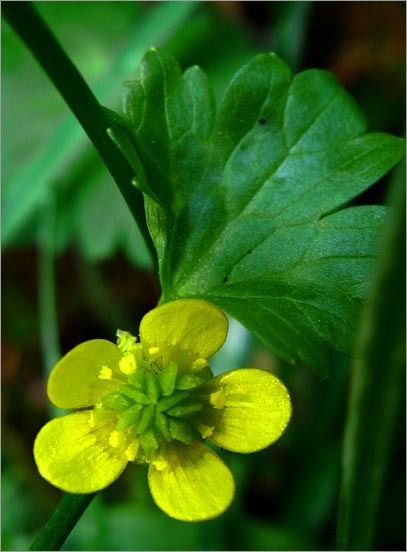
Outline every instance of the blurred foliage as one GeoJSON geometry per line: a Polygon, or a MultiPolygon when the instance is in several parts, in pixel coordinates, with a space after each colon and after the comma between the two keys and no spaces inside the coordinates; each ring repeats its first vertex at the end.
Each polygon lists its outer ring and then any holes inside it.
{"type": "MultiPolygon", "coordinates": [[[[156,304],[160,292],[145,248],[119,193],[76,122],[30,55],[3,20],[2,31],[3,196],[20,176],[36,169],[37,181],[21,181],[31,199],[13,222],[15,229],[3,252],[2,410],[3,414],[2,550],[25,550],[57,504],[61,494],[38,476],[32,457],[32,442],[38,430],[48,418],[48,403],[45,395],[44,356],[40,343],[37,291],[42,284],[37,271],[40,226],[51,197],[56,207],[55,253],[56,291],[60,345],[63,353],[81,341],[95,337],[112,339],[117,326],[136,332],[141,316],[156,304]]],[[[38,2],[34,3],[104,105],[119,110],[122,82],[131,78],[146,47],[163,46],[178,58],[183,68],[196,63],[207,72],[218,98],[234,71],[258,52],[274,49],[296,71],[311,67],[332,70],[358,101],[367,117],[369,130],[403,134],[405,82],[405,4],[400,2],[62,2],[38,2]]],[[[304,369],[293,369],[279,362],[243,328],[233,322],[226,347],[213,359],[216,372],[249,365],[273,369],[291,390],[295,414],[284,437],[270,449],[250,456],[225,455],[237,479],[238,494],[232,508],[218,520],[193,525],[172,520],[157,510],[148,494],[144,467],[130,467],[116,483],[93,502],[64,546],[65,550],[252,550],[319,550],[335,548],[335,529],[342,441],[349,386],[349,358],[332,354],[332,377],[322,382],[304,369]]],[[[380,507],[380,523],[377,528],[376,549],[405,549],[405,442],[404,409],[401,405],[380,507]]],[[[389,178],[383,179],[357,201],[365,203],[385,202],[389,178]]]]}

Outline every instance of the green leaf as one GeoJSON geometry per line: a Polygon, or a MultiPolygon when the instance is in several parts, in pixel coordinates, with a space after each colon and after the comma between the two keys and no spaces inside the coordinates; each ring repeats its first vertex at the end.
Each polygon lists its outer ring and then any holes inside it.
{"type": "Polygon", "coordinates": [[[135,80],[125,85],[124,112],[152,192],[146,201],[148,223],[159,257],[163,301],[184,297],[202,297],[218,305],[258,335],[281,358],[291,363],[301,361],[324,375],[328,372],[327,348],[332,347],[350,353],[357,321],[360,296],[364,295],[376,253],[378,232],[384,216],[384,208],[374,206],[341,208],[385,174],[400,158],[404,149],[404,141],[386,134],[364,134],[366,122],[354,102],[331,74],[317,70],[304,71],[292,79],[287,65],[274,54],[259,54],[234,76],[216,113],[214,97],[204,73],[195,66],[183,74],[175,60],[164,52],[151,49],[146,54],[135,80]]]}
{"type": "MultiPolygon", "coordinates": [[[[100,261],[113,255],[120,248],[126,252],[128,259],[134,259],[137,265],[144,268],[151,267],[151,257],[131,214],[123,198],[112,185],[109,175],[95,168],[93,173],[88,174],[86,182],[82,186],[81,193],[72,198],[71,222],[79,243],[79,249],[86,259],[93,261],[100,261]]],[[[59,210],[63,213],[64,203],[59,210]]]]}
{"type": "Polygon", "coordinates": [[[390,201],[392,209],[392,216],[386,229],[383,250],[379,258],[370,296],[363,314],[356,342],[354,363],[352,372],[351,391],[344,438],[342,465],[342,477],[338,508],[337,550],[377,550],[376,534],[383,521],[378,515],[380,502],[389,469],[389,461],[396,446],[404,447],[395,438],[398,429],[405,433],[403,417],[403,399],[405,391],[405,346],[406,324],[405,312],[406,252],[406,205],[405,172],[400,171],[391,191],[390,201]]]}

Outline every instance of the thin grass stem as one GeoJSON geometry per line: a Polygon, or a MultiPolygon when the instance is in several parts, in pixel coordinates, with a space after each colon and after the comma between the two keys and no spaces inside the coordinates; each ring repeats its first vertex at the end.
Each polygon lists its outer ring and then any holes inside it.
{"type": "Polygon", "coordinates": [[[362,319],[355,352],[355,359],[352,372],[351,393],[345,431],[337,527],[337,550],[374,550],[375,529],[379,522],[377,518],[384,479],[394,442],[394,435],[405,385],[405,296],[405,228],[406,218],[405,177],[397,180],[391,203],[392,209],[372,291],[362,319]]]}
{"type": "MultiPolygon", "coordinates": [[[[50,194],[49,201],[43,208],[42,213],[39,231],[38,248],[38,280],[39,324],[45,379],[47,379],[52,369],[61,356],[58,331],[58,322],[56,296],[55,281],[55,245],[54,241],[55,237],[55,200],[53,194],[50,194]]],[[[64,412],[50,404],[50,411],[51,416],[59,415],[64,412]]]]}

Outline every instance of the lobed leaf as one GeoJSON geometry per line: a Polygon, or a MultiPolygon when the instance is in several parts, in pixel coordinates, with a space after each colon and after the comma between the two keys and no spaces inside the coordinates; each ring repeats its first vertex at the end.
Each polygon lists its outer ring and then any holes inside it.
{"type": "Polygon", "coordinates": [[[364,118],[353,100],[330,73],[318,70],[305,71],[292,78],[288,66],[274,54],[259,54],[235,75],[217,112],[212,91],[203,72],[195,66],[182,73],[176,61],[166,53],[152,49],[146,53],[134,82],[127,83],[124,98],[124,112],[147,177],[150,194],[145,196],[149,228],[159,255],[160,274],[164,301],[185,297],[204,298],[221,307],[254,332],[283,359],[291,363],[302,361],[324,376],[328,370],[327,351],[329,346],[350,353],[357,321],[360,299],[365,294],[377,250],[378,233],[385,214],[384,207],[372,206],[342,208],[381,177],[401,158],[404,148],[403,140],[383,133],[365,134],[366,126],[364,118]]]}

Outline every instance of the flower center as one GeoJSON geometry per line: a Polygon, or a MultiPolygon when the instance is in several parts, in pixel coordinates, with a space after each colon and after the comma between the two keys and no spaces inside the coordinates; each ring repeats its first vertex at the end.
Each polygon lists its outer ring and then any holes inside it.
{"type": "MultiPolygon", "coordinates": [[[[198,391],[199,387],[211,378],[212,374],[205,359],[195,359],[186,370],[184,361],[181,366],[172,361],[162,368],[160,350],[156,347],[150,349],[148,358],[144,355],[141,344],[133,343],[121,360],[120,369],[125,376],[122,383],[116,391],[108,393],[104,396],[99,407],[117,412],[116,430],[124,434],[127,442],[137,439],[141,446],[138,455],[138,461],[143,457],[148,461],[161,445],[176,440],[187,444],[208,434],[208,428],[199,422],[199,413],[203,410],[204,405],[198,391]]],[[[104,366],[99,376],[103,379],[109,377],[104,366]]]]}

